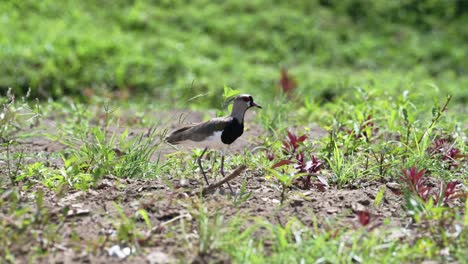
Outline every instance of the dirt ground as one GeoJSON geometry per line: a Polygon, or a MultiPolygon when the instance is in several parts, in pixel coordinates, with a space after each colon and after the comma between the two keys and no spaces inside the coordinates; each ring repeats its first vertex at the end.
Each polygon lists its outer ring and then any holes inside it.
{"type": "MultiPolygon", "coordinates": [[[[171,225],[181,219],[185,219],[190,222],[193,206],[202,198],[189,194],[201,186],[201,178],[199,174],[184,183],[170,175],[161,175],[157,178],[149,180],[127,179],[119,179],[112,176],[104,177],[95,188],[87,192],[73,191],[57,193],[40,186],[36,186],[24,194],[25,200],[34,207],[34,201],[27,194],[43,188],[45,196],[45,205],[53,212],[57,212],[67,207],[71,210],[61,230],[62,242],[54,247],[55,250],[41,261],[45,263],[63,263],[80,262],[103,263],[139,263],[147,261],[146,257],[151,253],[158,252],[169,258],[176,259],[182,256],[197,261],[196,256],[190,256],[181,241],[173,236],[165,236],[171,225]],[[103,248],[99,239],[115,233],[114,220],[119,218],[116,204],[120,205],[123,210],[128,216],[132,216],[140,209],[146,209],[154,228],[149,235],[150,239],[142,253],[122,260],[108,255],[109,244],[103,248]],[[85,253],[91,251],[95,254],[85,253]]],[[[253,168],[249,168],[231,182],[233,188],[238,191],[244,178],[247,179],[247,191],[252,193],[249,199],[238,207],[234,206],[228,189],[223,187],[204,197],[204,203],[213,213],[217,210],[224,214],[227,220],[232,216],[241,214],[247,217],[263,217],[274,223],[284,224],[292,215],[306,225],[312,225],[315,218],[319,219],[319,223],[331,222],[345,226],[352,226],[357,223],[354,211],[367,210],[371,212],[375,223],[381,222],[384,218],[391,219],[391,225],[400,226],[408,226],[409,222],[400,222],[404,213],[402,206],[402,197],[387,190],[379,211],[375,210],[373,205],[376,194],[385,185],[394,186],[399,184],[373,181],[362,182],[339,189],[330,187],[325,190],[314,189],[310,190],[291,189],[286,204],[280,207],[279,193],[272,179],[267,179],[253,168]]],[[[21,140],[21,144],[15,147],[17,151],[21,149],[26,153],[28,163],[40,160],[49,162],[53,166],[62,166],[61,161],[50,155],[64,149],[64,145],[41,136],[32,136],[21,140]]],[[[246,148],[251,150],[257,146],[256,138],[265,132],[247,119],[247,128],[244,135],[231,150],[232,154],[241,153],[246,148]]],[[[318,127],[311,126],[309,138],[321,138],[327,132],[318,127]]],[[[203,116],[199,113],[192,113],[185,122],[199,122],[203,116]]],[[[165,145],[161,150],[160,155],[164,156],[176,150],[165,145]]],[[[58,120],[41,120],[41,127],[52,127],[48,124],[58,120]]],[[[130,134],[139,134],[147,129],[130,129],[130,134]]],[[[179,126],[177,121],[171,124],[171,129],[179,126]]],[[[125,128],[113,128],[120,134],[125,128]]],[[[188,228],[188,232],[196,232],[193,226],[188,228]]],[[[173,111],[169,116],[178,116],[173,111]]],[[[330,175],[321,175],[326,178],[330,175]]]]}

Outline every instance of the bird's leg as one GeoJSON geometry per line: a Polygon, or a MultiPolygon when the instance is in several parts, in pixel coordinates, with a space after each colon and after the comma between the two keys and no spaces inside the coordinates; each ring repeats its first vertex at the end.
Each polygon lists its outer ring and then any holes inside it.
{"type": "MultiPolygon", "coordinates": [[[[223,177],[224,178],[225,178],[224,165],[224,149],[221,153],[221,165],[220,172],[223,177]]],[[[230,184],[229,183],[228,181],[227,184],[231,192],[231,194],[234,193],[232,188],[230,184]]]]}
{"type": "Polygon", "coordinates": [[[203,156],[207,150],[208,147],[205,147],[205,148],[200,156],[200,157],[197,158],[197,162],[202,173],[207,185],[209,185],[209,183],[207,179],[207,177],[203,169],[202,165],[201,160],[203,156]]]}

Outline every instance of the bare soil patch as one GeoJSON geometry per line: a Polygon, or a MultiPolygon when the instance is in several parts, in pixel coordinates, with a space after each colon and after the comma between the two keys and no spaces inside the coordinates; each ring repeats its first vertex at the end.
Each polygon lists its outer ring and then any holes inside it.
{"type": "MultiPolygon", "coordinates": [[[[403,213],[401,197],[387,190],[383,202],[377,211],[373,205],[376,194],[385,183],[373,181],[363,182],[358,185],[342,189],[331,187],[324,190],[313,189],[309,190],[290,189],[286,203],[280,206],[280,193],[272,179],[268,179],[254,168],[249,168],[231,182],[233,189],[239,190],[243,180],[247,178],[247,192],[251,192],[250,198],[239,206],[235,207],[228,189],[224,186],[202,198],[188,195],[202,186],[202,177],[196,172],[188,182],[181,184],[181,179],[166,174],[150,180],[134,179],[120,179],[112,176],[104,177],[95,188],[87,192],[73,191],[54,192],[42,186],[35,186],[23,193],[24,206],[36,207],[33,197],[29,195],[41,188],[45,193],[45,207],[58,214],[68,207],[67,217],[63,223],[56,218],[49,219],[52,223],[63,224],[60,234],[62,243],[53,246],[52,252],[39,261],[46,263],[79,263],[83,262],[100,263],[146,263],[146,257],[155,252],[161,252],[169,258],[203,261],[194,251],[186,248],[186,244],[172,227],[182,218],[190,224],[187,228],[188,235],[196,235],[196,224],[191,216],[196,205],[202,199],[211,212],[221,212],[228,222],[231,216],[242,215],[248,218],[262,217],[274,223],[284,224],[293,216],[306,225],[312,225],[315,219],[319,219],[319,223],[332,222],[339,226],[353,227],[356,222],[354,211],[367,210],[372,213],[376,222],[391,218],[392,225],[401,226],[409,224],[400,222],[403,213]],[[140,242],[142,246],[137,253],[122,260],[114,256],[110,256],[109,250],[112,244],[105,241],[115,235],[117,219],[122,220],[118,208],[121,208],[125,215],[132,217],[141,209],[147,210],[153,229],[140,242]]],[[[52,123],[58,120],[42,120],[42,130],[30,129],[31,136],[21,140],[14,148],[14,152],[23,151],[27,158],[27,162],[46,161],[55,166],[62,166],[61,162],[55,154],[67,147],[44,136],[43,132],[54,134],[52,123]]],[[[247,130],[231,150],[232,155],[239,154],[247,148],[251,150],[257,146],[256,138],[265,132],[251,120],[253,115],[249,115],[247,130]]],[[[311,138],[321,137],[326,133],[323,129],[313,126],[311,138]]],[[[193,113],[186,122],[197,122],[202,120],[202,113],[193,113]]],[[[164,145],[157,155],[164,156],[176,150],[164,145]]],[[[130,129],[130,136],[146,132],[146,128],[130,129]]],[[[180,112],[175,111],[170,113],[161,113],[161,116],[178,116],[180,112]]],[[[111,132],[122,133],[124,128],[112,127],[111,132]]],[[[141,228],[146,225],[142,219],[137,224],[141,228]]],[[[172,122],[170,128],[178,127],[178,122],[172,122]]],[[[217,261],[222,261],[224,256],[216,256],[217,261]]],[[[3,163],[0,167],[4,172],[5,168],[3,163]]]]}

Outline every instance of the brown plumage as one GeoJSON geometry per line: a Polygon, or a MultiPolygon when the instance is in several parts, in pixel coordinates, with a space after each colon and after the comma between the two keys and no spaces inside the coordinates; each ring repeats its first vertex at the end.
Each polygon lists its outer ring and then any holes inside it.
{"type": "Polygon", "coordinates": [[[202,123],[192,124],[186,126],[173,131],[170,135],[166,137],[166,142],[173,144],[177,144],[184,141],[188,140],[198,142],[202,141],[211,136],[214,132],[223,130],[229,122],[231,122],[233,118],[231,117],[224,117],[222,118],[215,118],[208,121],[202,123]]]}

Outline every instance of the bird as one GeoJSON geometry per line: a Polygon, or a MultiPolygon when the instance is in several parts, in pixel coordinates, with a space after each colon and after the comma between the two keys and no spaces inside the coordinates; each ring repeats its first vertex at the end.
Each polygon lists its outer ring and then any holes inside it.
{"type": "MultiPolygon", "coordinates": [[[[248,94],[240,94],[227,101],[228,103],[233,102],[232,110],[230,116],[214,118],[205,122],[187,125],[176,130],[169,134],[164,140],[168,143],[174,145],[189,143],[203,148],[201,155],[197,158],[197,162],[207,185],[209,185],[208,179],[202,165],[202,158],[208,149],[217,149],[221,150],[221,163],[220,172],[223,177],[225,177],[224,165],[224,155],[225,149],[239,138],[244,133],[244,116],[247,110],[253,107],[262,108],[261,106],[254,101],[252,96],[248,94]]],[[[232,187],[227,183],[232,194],[233,192],[232,187]]]]}

